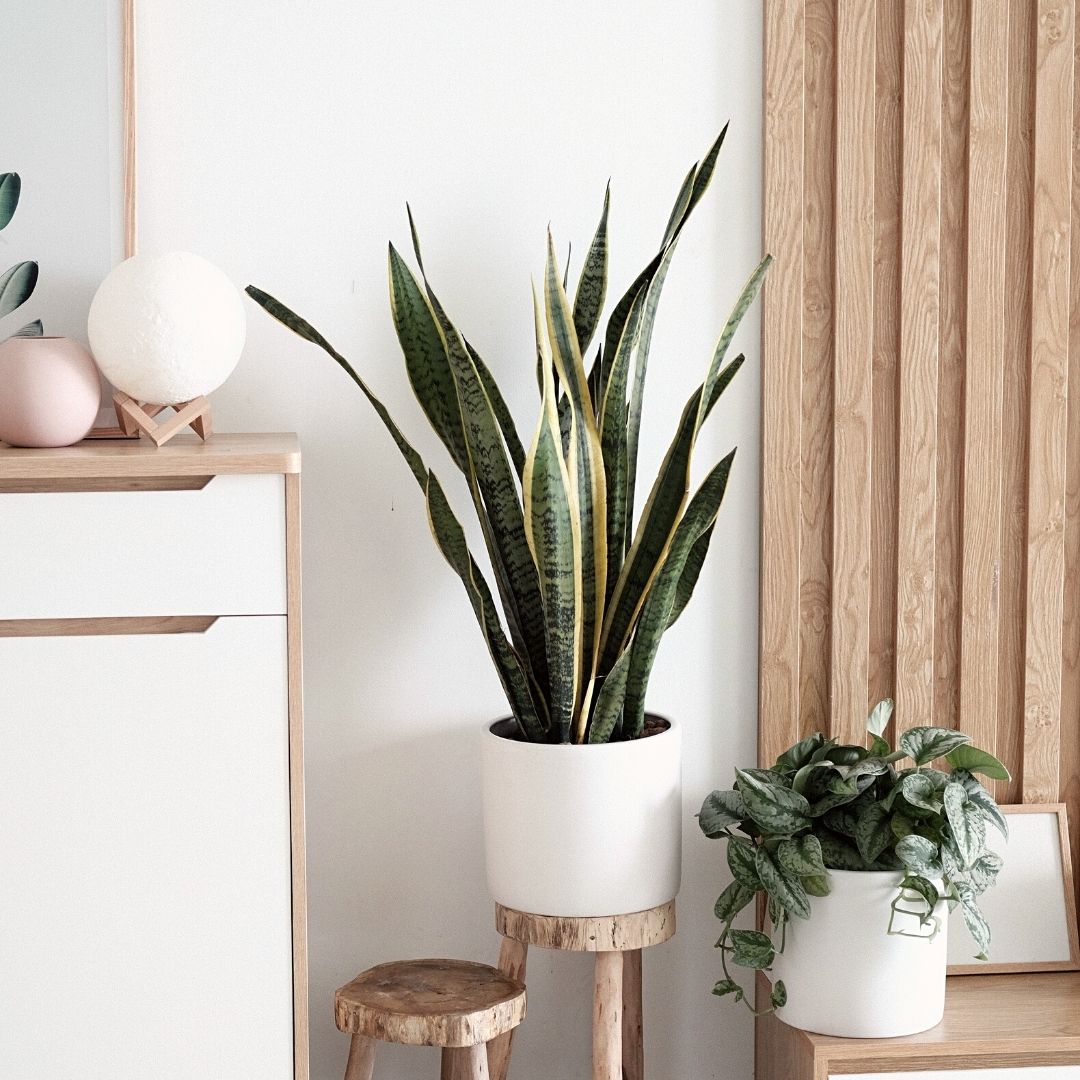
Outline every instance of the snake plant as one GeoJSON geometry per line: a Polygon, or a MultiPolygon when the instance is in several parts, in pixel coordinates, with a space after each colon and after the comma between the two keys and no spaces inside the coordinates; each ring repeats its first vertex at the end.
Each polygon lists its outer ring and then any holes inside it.
{"type": "Polygon", "coordinates": [[[724,363],[734,333],[760,287],[770,261],[767,256],[751,275],[723,329],[700,383],[690,396],[639,518],[633,528],[640,423],[645,379],[658,301],[682,230],[708,187],[727,128],[685,177],[657,253],[612,308],[589,370],[584,359],[598,333],[607,290],[609,190],[571,302],[549,230],[543,285],[533,290],[540,415],[527,449],[489,368],[445,311],[427,278],[411,210],[409,224],[418,277],[391,243],[388,248],[391,311],[410,383],[423,410],[464,480],[480,525],[505,623],[441,483],[352,365],[313,326],[266,292],[249,285],[247,293],[279,322],[329,354],[359,386],[393,439],[425,497],[429,523],[437,545],[463,584],[523,738],[534,742],[591,743],[633,739],[645,734],[645,693],[659,642],[689,601],[708,550],[735,451],[715,464],[692,497],[688,497],[695,444],[708,415],[743,363],[742,355],[724,363]]]}
{"type": "MultiPolygon", "coordinates": [[[[0,275],[0,318],[14,311],[26,301],[34,291],[38,276],[38,264],[34,261],[21,261],[0,275]]],[[[10,172],[0,174],[0,231],[11,222],[17,208],[21,192],[21,180],[18,173],[10,172]]],[[[39,319],[25,325],[11,336],[41,336],[43,327],[39,319]]]]}
{"type": "MultiPolygon", "coordinates": [[[[697,819],[706,837],[725,841],[732,881],[716,901],[715,913],[724,926],[718,943],[724,976],[712,992],[751,1005],[750,997],[732,976],[727,963],[769,972],[777,953],[783,951],[788,922],[812,918],[812,899],[830,893],[829,871],[894,871],[897,889],[885,933],[932,938],[939,932],[938,903],[958,906],[983,961],[990,948],[990,930],[977,898],[995,884],[1003,859],[986,844],[989,826],[1008,836],[1007,819],[975,773],[997,780],[1010,780],[1009,771],[996,757],[972,745],[968,736],[956,730],[923,726],[902,731],[897,750],[882,736],[893,713],[893,700],[884,699],[866,720],[871,746],[841,745],[818,731],[782,753],[770,768],[737,770],[734,789],[713,791],[705,800],[697,819]],[[773,934],[733,928],[734,919],[759,895],[766,897],[773,934]],[[917,915],[920,932],[899,928],[897,915],[917,915]]],[[[786,988],[777,980],[770,1005],[777,1008],[786,1003],[786,988]]]]}

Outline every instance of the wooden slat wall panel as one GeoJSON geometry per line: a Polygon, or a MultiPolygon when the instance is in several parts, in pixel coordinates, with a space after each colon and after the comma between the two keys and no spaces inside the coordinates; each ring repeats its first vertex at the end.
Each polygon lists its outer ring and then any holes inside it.
{"type": "Polygon", "coordinates": [[[765,241],[777,260],[764,304],[764,467],[762,569],[761,757],[766,763],[798,735],[823,726],[836,737],[859,738],[866,707],[888,693],[898,700],[898,723],[957,726],[1007,761],[1015,779],[995,786],[999,799],[1068,803],[1080,846],[1080,232],[1080,183],[1080,94],[1075,0],[766,0],[765,241]]]}
{"type": "Polygon", "coordinates": [[[834,393],[833,398],[833,534],[831,658],[831,724],[835,732],[854,739],[864,721],[869,662],[870,471],[872,398],[875,37],[874,5],[867,3],[840,3],[836,10],[836,163],[834,180],[836,201],[834,393]]]}
{"type": "Polygon", "coordinates": [[[803,274],[802,253],[804,70],[804,21],[801,7],[771,2],[765,9],[764,36],[765,65],[772,74],[765,87],[763,232],[766,247],[777,254],[762,293],[762,349],[775,359],[762,371],[762,498],[760,692],[759,756],[770,761],[797,739],[799,727],[800,643],[799,589],[800,585],[801,362],[803,274]]]}

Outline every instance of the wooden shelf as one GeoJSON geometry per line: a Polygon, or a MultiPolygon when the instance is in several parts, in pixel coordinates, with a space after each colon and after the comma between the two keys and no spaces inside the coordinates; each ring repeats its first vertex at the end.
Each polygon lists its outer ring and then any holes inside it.
{"type": "Polygon", "coordinates": [[[160,448],[145,440],[88,440],[72,446],[52,449],[15,448],[0,442],[0,481],[89,479],[219,475],[233,473],[299,473],[301,451],[295,434],[260,433],[256,434],[215,434],[205,443],[193,436],[178,436],[160,448]]]}
{"type": "MultiPolygon", "coordinates": [[[[927,1032],[893,1039],[848,1039],[814,1034],[790,1028],[772,1015],[757,1020],[757,1080],[824,1080],[831,1075],[942,1069],[1080,1064],[1080,972],[1063,973],[956,976],[948,980],[945,1016],[941,1024],[927,1032]]],[[[759,977],[759,1000],[767,981],[759,977]]]]}

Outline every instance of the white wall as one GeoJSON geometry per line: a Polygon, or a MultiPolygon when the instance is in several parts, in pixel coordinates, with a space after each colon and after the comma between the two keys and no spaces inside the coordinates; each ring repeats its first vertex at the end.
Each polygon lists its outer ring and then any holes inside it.
{"type": "MultiPolygon", "coordinates": [[[[761,7],[754,3],[553,0],[543,6],[497,2],[214,0],[141,0],[141,219],[143,248],[191,248],[221,265],[239,284],[256,283],[294,305],[351,357],[433,461],[442,461],[407,385],[386,305],[385,242],[407,248],[406,197],[417,215],[429,269],[448,308],[500,376],[525,431],[535,415],[529,275],[541,271],[545,225],[582,254],[595,226],[606,179],[613,177],[613,280],[623,288],[654,252],[683,174],[729,117],[734,122],[711,192],[680,244],[657,327],[642,456],[644,472],[654,473],[683,401],[702,374],[729,304],[760,255],[761,7]]],[[[480,851],[476,745],[479,726],[506,709],[464,595],[428,537],[418,491],[367,404],[325,356],[291,336],[251,305],[248,349],[234,379],[214,399],[220,430],[298,430],[304,446],[304,568],[313,1070],[316,1080],[340,1077],[347,1045],[332,1025],[331,992],[361,968],[389,958],[441,954],[494,960],[497,950],[480,851]]],[[[700,838],[692,817],[705,793],[755,755],[759,390],[757,318],[751,316],[738,341],[751,360],[709,425],[698,472],[734,443],[741,448],[710,558],[692,606],[661,648],[649,704],[685,721],[686,855],[678,937],[647,957],[646,1039],[650,1074],[658,1080],[743,1080],[751,1075],[752,1024],[747,1013],[709,996],[718,969],[712,904],[723,881],[719,848],[700,838]]],[[[529,970],[530,1016],[517,1045],[515,1080],[572,1080],[588,1073],[589,967],[585,957],[537,953],[529,970]]],[[[388,1049],[381,1080],[435,1074],[430,1052],[388,1049]]]]}

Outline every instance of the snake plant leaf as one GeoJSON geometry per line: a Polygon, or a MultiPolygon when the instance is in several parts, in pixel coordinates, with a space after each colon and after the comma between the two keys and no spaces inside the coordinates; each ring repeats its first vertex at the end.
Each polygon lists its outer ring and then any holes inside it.
{"type": "MultiPolygon", "coordinates": [[[[582,624],[583,669],[585,682],[590,681],[596,669],[607,579],[606,482],[600,440],[581,353],[574,328],[569,302],[559,278],[553,241],[549,231],[544,293],[547,328],[555,366],[571,405],[571,430],[567,466],[578,515],[581,546],[582,624]]],[[[579,724],[584,723],[586,711],[582,708],[579,724]]],[[[614,657],[603,673],[609,672],[614,663],[614,657]]]]}
{"type": "Polygon", "coordinates": [[[749,816],[759,827],[774,835],[794,835],[810,825],[809,804],[803,796],[787,788],[764,781],[747,770],[736,770],[737,788],[742,796],[749,816]]]}
{"type": "Polygon", "coordinates": [[[736,790],[715,790],[706,797],[697,816],[700,829],[708,838],[716,838],[724,834],[730,826],[739,824],[746,816],[746,809],[741,795],[736,790]]]}
{"type": "Polygon", "coordinates": [[[430,472],[425,495],[430,528],[441,552],[462,581],[483,634],[514,715],[525,737],[533,742],[545,739],[547,727],[546,718],[542,719],[543,699],[532,694],[525,668],[503,633],[492,597],[486,581],[469,551],[463,529],[453,512],[435,475],[430,472]]]}
{"type": "Polygon", "coordinates": [[[40,319],[39,319],[25,325],[10,336],[15,337],[26,338],[31,337],[39,337],[43,336],[43,325],[40,319]]]}
{"type": "Polygon", "coordinates": [[[764,845],[758,845],[755,850],[755,864],[762,886],[772,899],[792,915],[801,919],[809,919],[811,913],[807,895],[798,878],[784,870],[764,845]]]}
{"type": "Polygon", "coordinates": [[[962,782],[954,782],[946,785],[944,792],[944,808],[949,824],[953,840],[960,855],[965,868],[969,867],[977,860],[985,845],[986,821],[980,809],[970,802],[962,782]]]}
{"type": "MultiPolygon", "coordinates": [[[[577,509],[570,478],[561,450],[551,365],[544,363],[545,385],[540,418],[526,460],[523,479],[526,536],[538,573],[545,615],[551,719],[561,742],[570,742],[582,675],[582,614],[581,541],[577,509]]],[[[543,338],[537,307],[538,330],[543,338]]]]}
{"type": "Polygon", "coordinates": [[[717,918],[726,923],[730,922],[754,900],[755,891],[747,888],[737,881],[733,881],[725,889],[717,900],[714,908],[714,912],[717,918]]]}
{"type": "Polygon", "coordinates": [[[700,162],[695,162],[686,175],[681,185],[674,205],[670,213],[661,245],[662,250],[667,248],[676,237],[679,227],[685,218],[692,196],[700,162]]]}
{"type": "Polygon", "coordinates": [[[428,483],[428,470],[421,456],[402,433],[383,404],[374,394],[348,361],[308,322],[271,295],[250,284],[244,291],[274,318],[303,339],[317,345],[330,355],[358,386],[374,409],[401,453],[422,491],[426,492],[428,483]]]}
{"type": "Polygon", "coordinates": [[[630,653],[628,649],[617,661],[609,673],[602,681],[600,689],[588,728],[588,741],[593,744],[604,743],[609,741],[623,710],[627,676],[630,664],[630,653]]]}
{"type": "MultiPolygon", "coordinates": [[[[649,589],[664,560],[674,531],[687,499],[692,454],[697,435],[700,400],[703,387],[699,386],[685,406],[676,432],[659,470],[606,612],[603,630],[600,671],[606,670],[625,646],[649,589]]],[[[743,359],[740,355],[725,367],[713,384],[711,399],[706,416],[741,367],[743,359]]]]}
{"type": "Polygon", "coordinates": [[[486,364],[469,342],[464,342],[476,368],[485,391],[490,401],[503,436],[510,457],[519,478],[524,474],[525,450],[519,436],[516,424],[498,385],[486,364]]]}
{"type": "Polygon", "coordinates": [[[38,264],[34,261],[23,261],[9,268],[0,278],[0,318],[15,310],[32,295],[38,279],[38,264]]]}
{"type": "Polygon", "coordinates": [[[631,659],[626,691],[624,733],[631,737],[638,735],[644,727],[645,699],[649,679],[662,637],[670,623],[676,599],[677,588],[691,550],[700,537],[714,524],[724,496],[730,471],[735,455],[733,450],[712,469],[690,502],[675,531],[662,566],[650,588],[641,610],[631,648],[631,659]]]}
{"type": "Polygon", "coordinates": [[[1012,779],[1009,771],[997,758],[985,751],[967,744],[957,747],[944,756],[953,769],[960,769],[970,773],[981,773],[992,779],[1006,781],[1012,779]]]}
{"type": "MultiPolygon", "coordinates": [[[[601,218],[587,254],[578,283],[573,304],[573,320],[580,350],[583,355],[587,351],[595,333],[606,297],[608,262],[608,218],[610,203],[610,181],[606,188],[601,218]]],[[[569,257],[568,253],[567,272],[569,268],[569,257]]]]}
{"type": "Polygon", "coordinates": [[[866,723],[866,730],[872,735],[880,738],[888,724],[894,710],[894,703],[892,698],[886,698],[879,702],[872,711],[866,723]]]}
{"type": "Polygon", "coordinates": [[[705,193],[711,181],[713,173],[730,124],[726,122],[720,133],[702,160],[695,177],[693,192],[685,213],[683,223],[688,217],[705,193]]]}
{"type": "Polygon", "coordinates": [[[971,741],[968,736],[958,731],[937,727],[920,726],[911,728],[902,733],[899,740],[900,746],[915,762],[917,766],[925,765],[935,759],[946,755],[956,748],[971,741]]]}
{"type": "Polygon", "coordinates": [[[699,538],[692,547],[686,561],[686,564],[677,584],[675,601],[668,624],[669,629],[678,619],[692,596],[707,554],[715,526],[715,522],[699,538]]]}
{"type": "Polygon", "coordinates": [[[18,173],[11,172],[0,174],[0,230],[6,227],[10,222],[17,208],[21,191],[21,179],[18,173]]]}
{"type": "Polygon", "coordinates": [[[416,279],[395,248],[389,244],[388,271],[392,317],[403,354],[408,378],[417,399],[433,428],[462,472],[468,476],[470,469],[456,387],[434,311],[416,279]]]}

